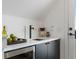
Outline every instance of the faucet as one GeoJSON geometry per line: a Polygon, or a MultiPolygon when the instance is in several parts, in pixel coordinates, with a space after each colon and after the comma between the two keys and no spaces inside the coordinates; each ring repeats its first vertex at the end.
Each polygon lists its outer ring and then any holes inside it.
{"type": "Polygon", "coordinates": [[[29,25],[29,37],[31,40],[32,36],[32,30],[34,30],[34,27],[31,25],[29,25]]]}

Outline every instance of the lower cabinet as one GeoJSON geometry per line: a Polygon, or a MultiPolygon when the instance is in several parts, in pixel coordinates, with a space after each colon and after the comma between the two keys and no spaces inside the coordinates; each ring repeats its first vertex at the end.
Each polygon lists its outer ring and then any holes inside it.
{"type": "Polygon", "coordinates": [[[35,48],[36,51],[36,55],[35,53],[36,59],[60,59],[60,40],[56,40],[54,41],[45,43],[37,45],[36,46],[36,50],[35,48]]]}
{"type": "Polygon", "coordinates": [[[35,51],[36,49],[35,53],[36,51],[35,56],[36,58],[34,59],[47,59],[47,45],[45,44],[38,44],[37,46],[36,44],[35,51]]]}
{"type": "Polygon", "coordinates": [[[4,53],[4,59],[33,59],[33,46],[31,46],[29,47],[24,48],[13,50],[14,51],[9,51],[4,53]]]}
{"type": "Polygon", "coordinates": [[[29,51],[31,52],[24,53],[13,57],[7,58],[5,59],[33,59],[33,51],[29,51]]]}

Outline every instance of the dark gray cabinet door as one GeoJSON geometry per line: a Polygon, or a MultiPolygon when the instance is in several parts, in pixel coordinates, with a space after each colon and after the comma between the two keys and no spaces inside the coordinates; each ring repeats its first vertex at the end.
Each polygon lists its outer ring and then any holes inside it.
{"type": "Polygon", "coordinates": [[[35,54],[36,59],[47,59],[47,45],[45,44],[38,44],[40,45],[36,45],[36,56],[35,54]]]}
{"type": "Polygon", "coordinates": [[[47,50],[48,54],[48,59],[57,59],[55,58],[56,52],[55,54],[56,50],[55,52],[55,45],[54,47],[55,43],[54,42],[50,42],[48,45],[47,49],[48,51],[47,50]]]}
{"type": "Polygon", "coordinates": [[[60,46],[59,48],[60,45],[59,40],[55,40],[57,41],[48,42],[50,43],[46,46],[49,46],[47,48],[48,52],[47,50],[48,55],[48,59],[60,59],[59,55],[60,57],[60,46]]]}
{"type": "Polygon", "coordinates": [[[36,59],[60,59],[60,40],[56,40],[54,41],[42,44],[36,45],[36,59]]]}

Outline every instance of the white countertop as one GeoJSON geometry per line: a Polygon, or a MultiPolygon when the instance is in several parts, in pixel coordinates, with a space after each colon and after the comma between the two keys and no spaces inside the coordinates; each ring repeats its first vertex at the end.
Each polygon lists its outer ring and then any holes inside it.
{"type": "Polygon", "coordinates": [[[4,53],[5,52],[18,49],[26,47],[35,45],[48,42],[60,39],[58,38],[43,38],[44,40],[39,41],[31,39],[28,39],[27,42],[18,44],[10,45],[8,45],[4,48],[3,49],[4,53]]]}

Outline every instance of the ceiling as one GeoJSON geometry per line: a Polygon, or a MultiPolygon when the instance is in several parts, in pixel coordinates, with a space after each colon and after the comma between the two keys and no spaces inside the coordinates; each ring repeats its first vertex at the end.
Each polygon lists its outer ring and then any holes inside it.
{"type": "Polygon", "coordinates": [[[2,0],[2,8],[3,14],[7,14],[17,16],[29,18],[34,19],[40,19],[46,16],[52,6],[52,4],[57,0],[2,0]]]}

